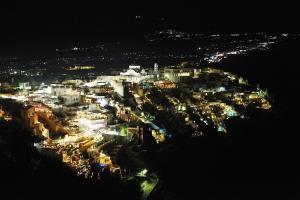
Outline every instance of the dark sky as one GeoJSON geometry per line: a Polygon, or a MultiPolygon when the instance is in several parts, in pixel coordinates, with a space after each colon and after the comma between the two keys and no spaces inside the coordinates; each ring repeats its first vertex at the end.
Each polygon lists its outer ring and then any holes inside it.
{"type": "Polygon", "coordinates": [[[1,5],[0,12],[0,19],[1,35],[0,40],[2,48],[17,45],[21,46],[51,44],[56,45],[75,42],[73,41],[114,40],[125,39],[128,37],[134,37],[138,34],[166,28],[175,28],[183,31],[204,32],[214,31],[225,32],[265,31],[266,32],[300,32],[300,8],[299,3],[284,1],[280,3],[269,1],[263,1],[254,0],[245,2],[243,1],[183,1],[147,1],[141,1],[115,1],[108,4],[101,1],[93,2],[83,1],[77,2],[73,1],[49,1],[31,2],[27,1],[17,2],[10,2],[9,4],[1,5]],[[136,14],[144,18],[137,20],[135,19],[136,14]]]}

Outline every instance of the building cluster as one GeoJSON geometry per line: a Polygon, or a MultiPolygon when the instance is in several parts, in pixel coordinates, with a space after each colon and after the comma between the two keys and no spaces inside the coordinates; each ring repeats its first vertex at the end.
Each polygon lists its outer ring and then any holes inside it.
{"type": "Polygon", "coordinates": [[[53,113],[51,108],[46,105],[41,103],[31,102],[25,102],[21,110],[21,120],[23,121],[22,125],[23,125],[25,129],[30,130],[37,135],[42,136],[48,139],[49,139],[51,135],[60,133],[60,134],[64,135],[68,134],[68,130],[64,127],[62,123],[53,113]]]}
{"type": "MultiPolygon", "coordinates": [[[[117,155],[121,148],[133,141],[139,145],[143,144],[147,138],[152,137],[156,143],[162,143],[168,138],[180,133],[188,134],[192,137],[202,136],[207,130],[207,126],[215,129],[220,132],[227,132],[225,121],[232,117],[243,117],[243,109],[253,104],[256,108],[269,109],[270,105],[267,92],[250,86],[247,81],[233,74],[214,68],[196,68],[188,67],[184,64],[177,66],[172,66],[160,68],[156,62],[152,68],[144,69],[138,65],[130,65],[128,69],[114,75],[101,75],[92,80],[69,79],[49,84],[42,83],[39,87],[32,88],[29,83],[19,83],[20,92],[7,97],[18,101],[22,104],[21,119],[24,128],[45,139],[41,143],[36,145],[41,152],[53,151],[79,175],[101,179],[101,171],[106,169],[114,173],[121,173],[122,171],[117,161],[117,155]]],[[[4,111],[0,109],[0,117],[7,116],[4,111]]]]}

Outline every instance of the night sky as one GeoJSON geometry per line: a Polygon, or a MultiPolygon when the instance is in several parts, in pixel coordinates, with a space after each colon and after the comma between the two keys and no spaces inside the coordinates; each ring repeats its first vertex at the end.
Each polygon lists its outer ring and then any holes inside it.
{"type": "Polygon", "coordinates": [[[213,32],[255,32],[259,31],[266,32],[300,32],[300,20],[299,3],[286,1],[279,3],[269,1],[265,2],[255,1],[228,1],[224,2],[212,1],[199,1],[198,3],[189,1],[126,1],[113,2],[108,5],[100,1],[96,2],[81,1],[76,3],[75,1],[63,2],[54,1],[42,2],[25,2],[12,2],[2,5],[0,9],[1,43],[1,50],[9,48],[14,48],[23,46],[27,47],[37,45],[63,45],[71,43],[75,41],[90,41],[121,40],[156,30],[171,28],[180,30],[200,33],[213,32]],[[136,16],[143,17],[136,20],[136,16]]]}

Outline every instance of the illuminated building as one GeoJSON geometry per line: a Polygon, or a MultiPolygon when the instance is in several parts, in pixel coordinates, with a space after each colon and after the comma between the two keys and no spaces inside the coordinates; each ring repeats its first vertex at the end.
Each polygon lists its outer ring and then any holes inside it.
{"type": "Polygon", "coordinates": [[[154,63],[154,71],[153,69],[154,73],[158,73],[158,64],[156,63],[154,63]]]}
{"type": "Polygon", "coordinates": [[[114,88],[113,87],[108,85],[109,84],[104,84],[106,85],[100,85],[92,87],[89,88],[89,92],[95,94],[113,94],[114,90],[114,88]]]}
{"type": "Polygon", "coordinates": [[[88,70],[95,69],[95,67],[93,66],[78,66],[74,65],[76,66],[69,66],[64,68],[67,70],[73,71],[80,70],[88,70]]]}
{"type": "Polygon", "coordinates": [[[123,76],[127,76],[130,77],[128,76],[135,77],[139,77],[140,76],[140,72],[139,74],[136,70],[132,69],[129,69],[125,72],[121,72],[120,75],[123,76]]]}
{"type": "Polygon", "coordinates": [[[214,68],[203,68],[202,71],[204,73],[214,73],[218,74],[223,73],[223,70],[218,69],[214,68]]]}
{"type": "Polygon", "coordinates": [[[38,122],[42,122],[44,124],[49,128],[49,132],[54,133],[60,132],[63,133],[67,134],[67,132],[62,125],[59,119],[54,116],[51,110],[51,109],[44,105],[39,103],[34,103],[31,105],[26,106],[21,110],[22,115],[21,115],[24,121],[25,127],[30,130],[33,130],[38,122]]]}
{"type": "Polygon", "coordinates": [[[83,151],[88,150],[92,148],[93,150],[93,145],[96,143],[95,140],[91,139],[87,139],[89,140],[86,140],[80,143],[79,146],[80,150],[83,151]]]}
{"type": "Polygon", "coordinates": [[[123,97],[124,95],[124,88],[123,81],[119,80],[114,80],[110,82],[111,85],[114,89],[116,93],[123,97]]]}
{"type": "Polygon", "coordinates": [[[238,79],[238,83],[242,85],[247,85],[248,83],[248,82],[246,79],[245,81],[243,77],[241,77],[238,79]]]}
{"type": "Polygon", "coordinates": [[[89,133],[91,133],[97,131],[101,128],[103,128],[107,126],[108,121],[107,116],[101,113],[101,111],[96,110],[94,111],[79,111],[78,110],[77,115],[80,119],[79,120],[79,124],[82,129],[89,133]]]}
{"type": "Polygon", "coordinates": [[[179,111],[186,111],[186,105],[184,104],[179,104],[175,106],[176,110],[179,111]]]}
{"type": "Polygon", "coordinates": [[[47,138],[49,138],[49,130],[45,128],[43,123],[39,122],[37,123],[36,123],[34,128],[33,130],[34,134],[39,135],[41,135],[47,138]]]}
{"type": "Polygon", "coordinates": [[[130,123],[131,122],[138,121],[139,119],[139,117],[133,113],[131,112],[130,107],[125,107],[127,108],[122,108],[117,111],[117,117],[118,117],[126,122],[130,123]]]}
{"type": "Polygon", "coordinates": [[[179,82],[187,78],[192,78],[194,75],[194,69],[190,68],[165,68],[164,71],[164,78],[170,81],[175,82],[179,82]]]}
{"type": "Polygon", "coordinates": [[[131,65],[130,64],[129,69],[140,70],[141,68],[141,66],[137,65],[131,65]]]}
{"type": "Polygon", "coordinates": [[[154,138],[156,142],[156,143],[160,143],[164,141],[165,141],[165,134],[156,130],[151,130],[151,133],[154,138]]]}
{"type": "Polygon", "coordinates": [[[69,94],[61,96],[64,105],[72,105],[76,104],[81,103],[81,97],[80,93],[76,93],[78,94],[69,94]]]}
{"type": "Polygon", "coordinates": [[[92,104],[96,102],[97,100],[95,97],[87,95],[84,95],[82,99],[83,103],[86,104],[92,104]]]}
{"type": "Polygon", "coordinates": [[[101,152],[98,158],[98,162],[102,164],[111,165],[112,163],[110,157],[102,153],[101,152]]]}
{"type": "Polygon", "coordinates": [[[70,86],[65,86],[61,84],[51,84],[51,94],[55,96],[61,96],[66,93],[70,93],[72,89],[72,87],[70,86]]]}
{"type": "Polygon", "coordinates": [[[110,157],[102,153],[98,153],[100,154],[95,158],[94,157],[95,161],[93,162],[98,163],[99,163],[101,167],[108,167],[111,171],[112,166],[112,162],[110,157]]]}
{"type": "Polygon", "coordinates": [[[137,82],[141,81],[146,74],[147,74],[144,69],[141,69],[141,67],[137,65],[130,65],[126,72],[122,72],[120,73],[120,77],[125,79],[126,81],[131,82],[137,83],[137,82]]]}
{"type": "Polygon", "coordinates": [[[119,77],[121,76],[98,76],[97,79],[98,83],[100,80],[100,82],[104,82],[110,84],[110,85],[114,90],[117,93],[121,96],[124,96],[124,89],[123,80],[119,77]]]}
{"type": "MultiPolygon", "coordinates": [[[[121,96],[124,96],[124,82],[135,83],[137,83],[147,78],[153,77],[153,74],[152,76],[147,74],[145,70],[143,69],[138,65],[130,65],[128,70],[124,72],[120,72],[120,75],[114,76],[98,76],[96,81],[100,82],[109,83],[109,85],[113,88],[115,92],[121,96]]],[[[105,90],[101,92],[111,92],[110,88],[105,88],[105,90]]],[[[92,91],[95,89],[91,88],[91,92],[92,91]]]]}
{"type": "Polygon", "coordinates": [[[36,112],[35,114],[35,108],[32,106],[26,106],[22,111],[22,118],[23,118],[25,123],[24,123],[26,128],[30,130],[34,128],[36,123],[38,122],[38,117],[36,112]]]}
{"type": "Polygon", "coordinates": [[[201,69],[196,69],[195,67],[193,74],[194,72],[194,77],[192,78],[199,78],[200,72],[201,74],[201,69]]]}
{"type": "MultiPolygon", "coordinates": [[[[7,113],[6,112],[3,116],[3,119],[7,122],[13,121],[11,120],[13,119],[11,114],[7,113]]],[[[0,117],[1,119],[1,115],[0,117]]]]}
{"type": "Polygon", "coordinates": [[[32,113],[34,114],[31,116],[29,116],[29,123],[28,121],[29,125],[29,128],[32,129],[34,128],[36,123],[38,123],[38,117],[36,113],[32,113]]]}
{"type": "Polygon", "coordinates": [[[176,88],[176,84],[170,81],[157,81],[153,83],[155,87],[157,87],[163,89],[169,89],[176,88]]]}
{"type": "Polygon", "coordinates": [[[66,105],[70,105],[78,103],[82,102],[81,101],[81,91],[80,91],[76,89],[72,89],[74,88],[70,85],[55,84],[51,84],[51,91],[52,95],[56,96],[62,99],[64,104],[66,105]]]}
{"type": "Polygon", "coordinates": [[[78,79],[73,79],[71,80],[66,80],[62,82],[62,84],[67,85],[73,85],[78,86],[82,84],[84,82],[82,80],[78,79]]]}
{"type": "Polygon", "coordinates": [[[5,113],[4,110],[0,107],[0,118],[4,118],[3,117],[5,113]]]}
{"type": "Polygon", "coordinates": [[[55,96],[63,96],[69,94],[76,94],[80,95],[80,91],[77,90],[79,89],[74,89],[72,85],[55,84],[51,84],[51,94],[55,96]]]}
{"type": "Polygon", "coordinates": [[[147,74],[147,72],[138,65],[130,65],[126,72],[121,72],[120,74],[120,78],[132,83],[137,83],[147,78],[153,77],[152,76],[147,74]]]}
{"type": "Polygon", "coordinates": [[[22,90],[30,90],[31,88],[31,86],[29,82],[23,82],[19,83],[19,89],[22,90]]]}
{"type": "Polygon", "coordinates": [[[24,119],[25,127],[29,130],[34,131],[32,132],[38,135],[42,135],[47,138],[49,138],[49,130],[45,128],[44,124],[43,123],[39,121],[40,117],[42,118],[41,112],[42,114],[43,110],[43,107],[36,105],[37,106],[31,105],[30,105],[22,109],[22,118],[24,119]]]}

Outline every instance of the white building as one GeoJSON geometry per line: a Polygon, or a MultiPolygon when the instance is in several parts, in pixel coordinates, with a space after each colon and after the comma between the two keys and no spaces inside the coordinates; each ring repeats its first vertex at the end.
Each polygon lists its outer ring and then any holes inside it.
{"type": "Polygon", "coordinates": [[[71,94],[73,90],[72,87],[73,86],[68,86],[61,84],[51,84],[51,94],[55,96],[62,96],[66,94],[71,94]]]}
{"type": "Polygon", "coordinates": [[[19,89],[24,90],[30,90],[31,88],[31,86],[29,82],[20,82],[19,85],[19,89]]]}
{"type": "Polygon", "coordinates": [[[113,87],[115,92],[117,92],[120,96],[124,96],[124,89],[123,82],[124,80],[119,76],[98,76],[97,79],[98,82],[104,82],[109,83],[111,87],[113,87]]]}
{"type": "Polygon", "coordinates": [[[79,124],[80,128],[81,128],[87,132],[95,132],[102,128],[108,127],[107,126],[107,116],[100,111],[94,110],[96,111],[79,111],[78,110],[77,115],[80,119],[79,120],[79,124]]]}
{"type": "Polygon", "coordinates": [[[79,94],[68,94],[66,95],[61,96],[62,100],[63,98],[63,104],[67,105],[71,105],[76,104],[81,102],[81,95],[79,94]]]}
{"type": "Polygon", "coordinates": [[[83,82],[83,81],[79,79],[74,79],[70,80],[66,80],[61,83],[65,84],[69,84],[78,86],[84,83],[83,82]]]}
{"type": "Polygon", "coordinates": [[[58,97],[62,98],[64,104],[66,105],[70,105],[78,103],[82,102],[81,101],[81,91],[74,89],[73,88],[73,87],[69,85],[55,84],[51,84],[51,94],[58,97]]]}
{"type": "Polygon", "coordinates": [[[154,73],[158,73],[158,64],[156,63],[154,63],[154,70],[153,68],[154,73]]]}
{"type": "Polygon", "coordinates": [[[141,66],[137,65],[131,65],[130,64],[129,69],[140,70],[141,68],[141,66]]]}
{"type": "Polygon", "coordinates": [[[120,74],[120,78],[126,80],[128,82],[138,83],[139,82],[145,79],[150,77],[146,74],[148,73],[138,65],[130,65],[128,70],[125,72],[121,72],[120,74]]]}

